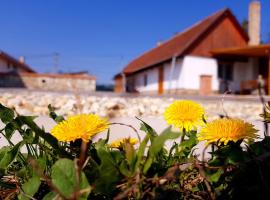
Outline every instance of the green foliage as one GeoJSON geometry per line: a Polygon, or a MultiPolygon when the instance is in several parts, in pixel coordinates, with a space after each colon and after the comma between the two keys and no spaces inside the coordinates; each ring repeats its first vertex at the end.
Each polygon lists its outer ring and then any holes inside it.
{"type": "Polygon", "coordinates": [[[180,133],[174,132],[172,132],[171,127],[169,127],[160,134],[161,135],[155,136],[153,137],[151,145],[149,148],[148,155],[146,159],[146,161],[143,169],[143,173],[147,173],[147,172],[151,166],[153,162],[158,155],[164,147],[165,142],[170,139],[177,139],[180,135],[180,133]]]}
{"type": "Polygon", "coordinates": [[[12,121],[14,117],[14,112],[13,110],[3,106],[4,105],[0,104],[0,118],[2,122],[6,124],[12,121]]]}
{"type": "Polygon", "coordinates": [[[22,147],[22,142],[20,142],[15,145],[15,146],[8,148],[1,149],[0,155],[1,155],[0,165],[0,169],[4,169],[3,170],[8,168],[16,158],[19,152],[21,145],[22,147]]]}
{"type": "MultiPolygon", "coordinates": [[[[0,105],[0,118],[5,126],[0,130],[2,135],[10,144],[0,149],[0,188],[10,192],[5,197],[15,196],[15,199],[25,200],[30,198],[47,200],[56,199],[60,200],[67,199],[74,199],[81,200],[92,199],[97,200],[102,199],[106,200],[113,199],[177,199],[270,199],[270,137],[266,136],[260,141],[250,141],[244,146],[243,141],[230,142],[226,145],[212,143],[204,152],[210,154],[210,159],[204,160],[194,153],[197,143],[197,131],[181,132],[174,131],[169,127],[159,134],[149,125],[141,119],[137,119],[141,126],[140,130],[146,134],[136,147],[126,141],[120,148],[111,148],[108,144],[110,133],[108,129],[107,137],[96,142],[89,141],[85,150],[85,159],[82,158],[82,147],[84,143],[80,140],[69,142],[59,142],[49,133],[35,123],[35,116],[19,116],[13,110],[0,105]],[[11,139],[15,131],[21,135],[22,140],[14,144],[11,139]],[[173,139],[171,148],[166,148],[166,142],[173,139]],[[22,153],[22,147],[26,148],[26,153],[22,153]],[[182,142],[177,142],[180,136],[182,142]]],[[[54,108],[49,104],[49,115],[57,123],[63,121],[64,117],[57,115],[54,108]]],[[[262,116],[265,122],[270,122],[270,104],[266,106],[266,111],[262,116]]]]}
{"type": "Polygon", "coordinates": [[[27,182],[22,185],[22,188],[23,194],[21,193],[18,198],[20,199],[18,200],[27,200],[30,198],[28,197],[34,196],[34,195],[38,190],[41,183],[40,178],[38,176],[34,176],[30,178],[27,182]]]}
{"type": "Polygon", "coordinates": [[[50,118],[51,118],[56,122],[58,123],[64,120],[64,117],[62,116],[57,115],[55,112],[55,108],[51,106],[51,104],[48,105],[49,113],[50,118]]]}
{"type": "Polygon", "coordinates": [[[79,175],[75,173],[77,173],[76,169],[76,165],[72,160],[66,159],[59,159],[52,167],[52,172],[51,176],[52,180],[52,184],[62,193],[64,197],[69,198],[71,198],[79,187],[79,191],[83,190],[88,189],[88,191],[83,193],[84,194],[80,196],[80,200],[87,199],[88,195],[90,191],[90,187],[84,172],[81,172],[81,176],[79,179],[79,175]]]}

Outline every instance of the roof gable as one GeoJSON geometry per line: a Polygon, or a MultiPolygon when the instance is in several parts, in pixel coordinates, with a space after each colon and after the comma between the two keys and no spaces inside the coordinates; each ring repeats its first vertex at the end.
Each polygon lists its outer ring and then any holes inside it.
{"type": "Polygon", "coordinates": [[[217,12],[203,20],[197,23],[190,28],[180,33],[158,46],[143,54],[129,63],[124,69],[125,74],[136,72],[169,60],[174,56],[179,57],[184,55],[189,49],[193,47],[198,40],[202,40],[204,36],[211,28],[215,28],[219,21],[225,17],[230,17],[234,24],[236,28],[240,33],[245,40],[248,41],[247,34],[243,30],[238,22],[229,9],[224,9],[217,12]]]}

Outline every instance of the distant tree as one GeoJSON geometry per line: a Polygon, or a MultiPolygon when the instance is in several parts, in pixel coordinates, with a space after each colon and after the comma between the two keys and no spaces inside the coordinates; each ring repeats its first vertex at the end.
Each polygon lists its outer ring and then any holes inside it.
{"type": "Polygon", "coordinates": [[[270,43],[270,33],[268,32],[267,36],[266,43],[270,43]]]}
{"type": "Polygon", "coordinates": [[[244,19],[241,24],[242,27],[245,32],[248,33],[248,20],[246,19],[244,19]]]}

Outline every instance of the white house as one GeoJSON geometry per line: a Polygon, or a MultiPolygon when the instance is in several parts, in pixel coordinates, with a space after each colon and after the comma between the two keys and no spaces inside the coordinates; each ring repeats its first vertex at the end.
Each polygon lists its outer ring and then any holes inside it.
{"type": "Polygon", "coordinates": [[[266,45],[259,45],[260,17],[260,3],[254,0],[250,5],[249,24],[249,38],[235,17],[229,9],[225,9],[217,12],[168,40],[160,44],[131,61],[123,70],[122,72],[115,76],[115,91],[120,92],[159,93],[157,94],[170,93],[184,93],[201,94],[205,95],[230,90],[236,93],[240,93],[246,84],[257,79],[258,75],[263,73],[264,78],[267,79],[268,64],[261,64],[268,61],[269,57],[269,53],[264,53],[270,46],[266,45]],[[260,54],[253,54],[260,49],[260,54]]]}

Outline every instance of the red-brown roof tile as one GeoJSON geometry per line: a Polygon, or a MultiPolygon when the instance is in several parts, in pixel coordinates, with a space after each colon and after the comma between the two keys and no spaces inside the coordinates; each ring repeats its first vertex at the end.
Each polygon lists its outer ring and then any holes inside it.
{"type": "MultiPolygon", "coordinates": [[[[148,51],[132,61],[124,68],[123,72],[127,74],[133,73],[160,63],[170,60],[174,56],[178,57],[184,55],[186,50],[191,47],[194,42],[198,40],[206,32],[219,20],[223,17],[229,14],[236,20],[235,18],[229,9],[224,9],[217,12],[203,20],[194,25],[190,28],[180,33],[158,46],[148,51]]],[[[244,31],[242,36],[247,37],[244,31]]]]}

